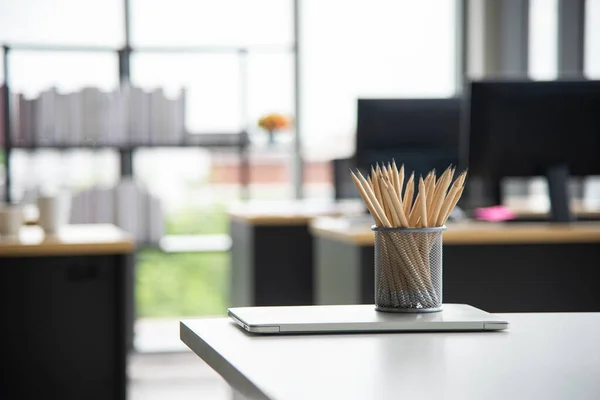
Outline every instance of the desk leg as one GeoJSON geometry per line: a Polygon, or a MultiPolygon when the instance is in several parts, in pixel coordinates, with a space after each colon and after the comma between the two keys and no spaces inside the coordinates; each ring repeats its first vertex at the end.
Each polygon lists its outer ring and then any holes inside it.
{"type": "Polygon", "coordinates": [[[229,301],[229,305],[234,307],[254,305],[254,279],[251,278],[254,274],[254,268],[253,227],[249,224],[239,221],[232,220],[230,226],[230,233],[232,241],[230,268],[229,301]]]}
{"type": "Polygon", "coordinates": [[[315,239],[315,259],[314,263],[315,269],[315,296],[316,304],[322,305],[345,304],[372,304],[374,300],[374,256],[373,247],[365,247],[333,240],[327,238],[319,237],[315,239]]]}

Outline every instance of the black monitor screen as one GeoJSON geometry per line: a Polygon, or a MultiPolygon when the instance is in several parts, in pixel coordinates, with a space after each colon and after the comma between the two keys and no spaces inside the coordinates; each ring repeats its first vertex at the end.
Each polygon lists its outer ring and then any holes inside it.
{"type": "Polygon", "coordinates": [[[386,150],[392,148],[430,148],[445,149],[450,147],[457,148],[459,139],[460,99],[359,99],[357,114],[357,154],[374,150],[386,150]]]}
{"type": "Polygon", "coordinates": [[[409,171],[414,170],[419,174],[424,174],[433,168],[442,170],[451,163],[458,163],[458,152],[460,125],[460,113],[461,101],[455,97],[447,99],[358,99],[357,116],[356,159],[359,167],[367,167],[378,162],[386,162],[394,159],[399,163],[404,163],[409,171]]]}
{"type": "Polygon", "coordinates": [[[461,163],[467,163],[471,174],[495,177],[524,177],[544,175],[548,169],[557,166],[566,166],[572,176],[600,175],[600,81],[581,81],[571,82],[563,81],[541,82],[522,81],[518,82],[473,82],[465,99],[465,121],[461,149],[461,163]]]}

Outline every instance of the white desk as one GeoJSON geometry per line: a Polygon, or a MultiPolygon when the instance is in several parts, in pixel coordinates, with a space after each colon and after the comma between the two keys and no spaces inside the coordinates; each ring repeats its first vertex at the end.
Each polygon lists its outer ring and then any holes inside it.
{"type": "Polygon", "coordinates": [[[284,336],[250,336],[226,319],[184,320],[181,325],[181,339],[240,393],[250,399],[302,400],[337,399],[593,399],[600,399],[600,313],[567,313],[563,314],[501,314],[512,324],[507,332],[368,334],[284,336]]]}

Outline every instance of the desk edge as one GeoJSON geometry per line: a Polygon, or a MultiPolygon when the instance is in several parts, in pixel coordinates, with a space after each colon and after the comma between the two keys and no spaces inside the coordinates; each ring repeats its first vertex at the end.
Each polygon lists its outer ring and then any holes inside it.
{"type": "Polygon", "coordinates": [[[180,340],[194,353],[205,362],[235,389],[242,395],[252,399],[258,399],[271,400],[266,394],[217,351],[212,347],[187,325],[187,321],[183,319],[180,323],[180,340]]]}
{"type": "Polygon", "coordinates": [[[133,252],[135,248],[134,242],[125,241],[116,243],[83,243],[79,244],[75,243],[65,244],[60,243],[46,244],[36,244],[30,245],[17,243],[13,245],[7,245],[0,247],[0,257],[32,257],[55,256],[89,255],[96,254],[125,254],[133,252]]]}

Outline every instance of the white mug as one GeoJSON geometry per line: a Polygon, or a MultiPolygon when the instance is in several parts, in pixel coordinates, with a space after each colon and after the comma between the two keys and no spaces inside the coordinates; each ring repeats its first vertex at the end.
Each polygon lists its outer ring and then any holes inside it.
{"type": "Polygon", "coordinates": [[[47,233],[56,233],[61,228],[68,224],[69,220],[71,201],[71,197],[67,192],[52,196],[42,196],[38,197],[37,202],[39,213],[39,218],[38,225],[47,233]]]}
{"type": "Polygon", "coordinates": [[[19,231],[23,221],[22,210],[20,206],[16,205],[8,205],[0,205],[0,235],[5,236],[15,236],[19,234],[19,231]]]}

